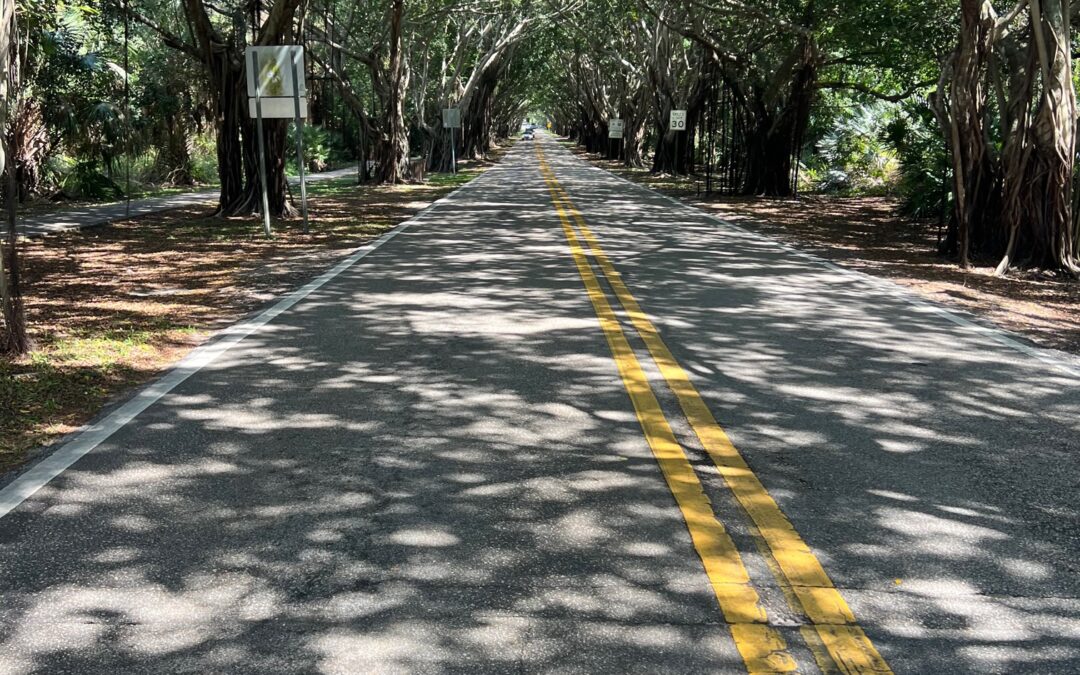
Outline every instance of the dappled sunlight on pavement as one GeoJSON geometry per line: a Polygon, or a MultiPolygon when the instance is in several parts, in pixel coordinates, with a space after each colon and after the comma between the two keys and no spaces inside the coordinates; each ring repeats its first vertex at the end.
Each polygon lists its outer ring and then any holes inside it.
{"type": "Polygon", "coordinates": [[[1072,361],[1057,369],[945,319],[936,311],[851,275],[793,255],[760,236],[724,226],[560,153],[550,160],[619,271],[752,467],[822,560],[872,638],[896,672],[1063,672],[1080,667],[1080,569],[1077,562],[1080,514],[1075,498],[1080,401],[1072,361]]]}
{"type": "MultiPolygon", "coordinates": [[[[190,378],[0,521],[0,666],[3,672],[386,672],[390,671],[745,672],[683,519],[640,427],[573,262],[531,149],[515,149],[504,162],[190,378]]],[[[1060,673],[1080,668],[1080,586],[1076,439],[1080,407],[1073,377],[858,280],[788,253],[759,237],[723,227],[589,167],[541,139],[555,173],[724,429],[829,574],[875,645],[897,673],[1060,673]]],[[[770,617],[807,673],[815,668],[799,631],[807,619],[789,607],[752,528],[648,364],[646,373],[714,508],[738,546],[770,617]]]]}

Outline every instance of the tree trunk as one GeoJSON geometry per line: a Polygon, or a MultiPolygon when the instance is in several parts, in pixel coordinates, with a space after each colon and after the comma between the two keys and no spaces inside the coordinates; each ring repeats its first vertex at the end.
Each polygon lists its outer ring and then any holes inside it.
{"type": "MultiPolygon", "coordinates": [[[[299,212],[287,197],[286,148],[288,121],[280,119],[264,119],[263,123],[268,201],[270,216],[279,218],[296,216],[299,212]]],[[[238,198],[225,209],[221,215],[240,215],[261,214],[262,208],[261,194],[262,188],[259,167],[257,124],[255,120],[245,119],[242,125],[242,140],[245,186],[238,198]]]]}
{"type": "Polygon", "coordinates": [[[655,141],[652,164],[650,171],[654,174],[674,172],[674,135],[669,128],[669,123],[665,120],[654,120],[655,141]]]}
{"type": "MultiPolygon", "coordinates": [[[[18,189],[15,162],[9,161],[11,148],[5,135],[0,146],[0,169],[3,173],[4,194],[8,239],[6,248],[0,243],[0,310],[4,320],[4,331],[0,339],[0,351],[11,354],[20,355],[27,353],[31,346],[27,332],[21,284],[21,274],[16,227],[16,213],[18,198],[18,189]]],[[[11,93],[19,90],[19,76],[15,37],[15,0],[0,0],[0,128],[6,127],[9,114],[11,93]]]]}
{"type": "Polygon", "coordinates": [[[473,159],[482,159],[491,147],[490,131],[492,124],[492,105],[500,69],[493,68],[480,75],[480,80],[465,102],[466,104],[462,112],[462,154],[473,159]]]}
{"type": "Polygon", "coordinates": [[[27,331],[21,279],[21,268],[16,223],[16,212],[18,200],[18,189],[15,164],[8,162],[4,174],[4,198],[7,228],[7,243],[6,250],[2,251],[5,260],[0,266],[0,277],[7,271],[7,277],[0,292],[5,328],[0,350],[9,354],[19,355],[27,353],[31,347],[27,331]]]}
{"type": "Polygon", "coordinates": [[[19,202],[25,202],[38,191],[42,177],[41,170],[52,147],[49,137],[48,130],[43,118],[40,101],[27,96],[23,96],[10,103],[13,107],[9,114],[10,120],[7,131],[10,154],[8,160],[15,166],[19,202]]]}
{"type": "Polygon", "coordinates": [[[181,111],[170,118],[161,121],[161,127],[162,145],[155,163],[155,174],[168,184],[189,186],[194,183],[190,151],[191,135],[186,123],[186,115],[181,111]]]}
{"type": "Polygon", "coordinates": [[[1020,83],[1015,89],[1022,93],[1020,114],[1010,130],[1002,165],[1005,206],[1003,218],[1008,228],[1008,245],[995,273],[1004,274],[1018,261],[1025,266],[1064,271],[1074,275],[1079,272],[1074,245],[1072,190],[1075,150],[1076,99],[1072,81],[1071,45],[1069,4],[1060,0],[1031,0],[1029,5],[1031,38],[1027,47],[1031,56],[1027,71],[1016,76],[1020,83]],[[1037,74],[1041,87],[1032,86],[1037,74]]]}
{"type": "Polygon", "coordinates": [[[747,156],[746,174],[740,192],[745,195],[787,197],[792,196],[792,147],[794,132],[793,124],[785,124],[779,127],[768,123],[768,118],[763,115],[756,118],[756,123],[749,128],[745,139],[747,156]]]}
{"type": "Polygon", "coordinates": [[[622,149],[622,163],[626,166],[637,168],[645,166],[645,119],[623,112],[622,123],[622,139],[619,144],[622,149]]]}
{"type": "MultiPolygon", "coordinates": [[[[214,98],[218,134],[217,143],[218,167],[221,189],[219,197],[218,215],[250,214],[261,208],[260,186],[254,123],[248,116],[246,84],[246,67],[243,40],[238,38],[245,30],[242,12],[228,37],[221,35],[211,20],[204,0],[183,0],[186,19],[196,46],[190,48],[201,60],[206,68],[214,98]]],[[[284,122],[270,120],[266,127],[269,202],[271,215],[286,216],[295,212],[286,199],[286,184],[284,178],[284,122]]],[[[279,44],[291,34],[299,0],[273,0],[260,27],[260,46],[279,44]]],[[[182,41],[174,36],[166,40],[182,46],[182,41]]]]}
{"type": "Polygon", "coordinates": [[[241,140],[241,128],[243,120],[247,115],[246,86],[243,82],[243,70],[234,68],[227,54],[218,51],[209,64],[210,83],[215,99],[215,121],[217,130],[216,149],[220,187],[217,214],[222,215],[231,215],[230,206],[239,200],[244,190],[243,146],[241,140]],[[239,96],[239,86],[245,86],[243,97],[239,96]]]}
{"type": "Polygon", "coordinates": [[[382,182],[391,183],[398,183],[406,180],[408,165],[409,146],[404,109],[407,83],[407,66],[404,61],[402,33],[402,25],[404,9],[404,0],[393,0],[391,10],[389,61],[384,112],[387,126],[382,141],[382,155],[379,170],[379,177],[382,182]]]}
{"type": "Polygon", "coordinates": [[[785,94],[775,101],[766,100],[766,92],[782,89],[774,82],[767,82],[751,89],[750,100],[744,99],[745,119],[750,121],[746,133],[746,170],[741,192],[746,195],[790,197],[794,192],[793,172],[803,134],[807,126],[816,89],[818,56],[815,45],[808,37],[799,41],[789,62],[790,68],[782,68],[777,74],[785,94]]]}
{"type": "Polygon", "coordinates": [[[624,125],[624,137],[621,144],[623,162],[625,166],[633,168],[641,168],[645,166],[645,144],[646,138],[645,125],[637,120],[633,123],[624,125]]]}
{"type": "Polygon", "coordinates": [[[642,168],[645,164],[645,153],[646,131],[648,120],[647,114],[635,114],[635,111],[642,111],[647,110],[648,102],[648,91],[645,86],[641,86],[627,108],[623,110],[622,115],[624,122],[624,137],[622,141],[623,162],[627,167],[642,168]]]}
{"type": "Polygon", "coordinates": [[[957,254],[961,267],[969,267],[974,254],[991,246],[992,233],[998,230],[996,217],[999,210],[996,170],[987,146],[985,82],[995,21],[989,0],[961,0],[961,27],[958,45],[950,60],[947,104],[937,99],[936,106],[952,155],[954,178],[954,214],[944,245],[944,252],[957,254]]]}

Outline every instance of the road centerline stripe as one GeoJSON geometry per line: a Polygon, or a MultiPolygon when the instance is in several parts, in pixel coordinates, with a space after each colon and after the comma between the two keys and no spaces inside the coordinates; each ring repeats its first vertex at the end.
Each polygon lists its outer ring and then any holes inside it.
{"type": "MultiPolygon", "coordinates": [[[[776,566],[783,576],[778,581],[790,588],[832,659],[843,673],[891,673],[890,669],[857,622],[854,615],[818,560],[712,415],[711,411],[632,294],[563,188],[558,183],[550,169],[546,168],[561,194],[560,200],[575,222],[593,257],[678,402],[692,428],[736,499],[748,515],[768,547],[776,566]]],[[[549,167],[538,147],[543,167],[549,167]]]]}
{"type": "Polygon", "coordinates": [[[716,515],[699,479],[672,430],[604,292],[588,261],[558,193],[558,183],[537,146],[541,171],[549,190],[572,255],[646,439],[683,516],[738,650],[750,673],[792,673],[798,666],[788,651],[786,643],[777,630],[767,624],[767,617],[735,545],[716,515]]]}

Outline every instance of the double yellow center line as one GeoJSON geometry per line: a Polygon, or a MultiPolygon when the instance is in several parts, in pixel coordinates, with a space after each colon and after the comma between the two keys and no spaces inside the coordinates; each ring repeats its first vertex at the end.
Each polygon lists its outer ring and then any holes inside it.
{"type": "Polygon", "coordinates": [[[588,258],[582,240],[681,407],[685,417],[734,496],[753,523],[770,567],[794,610],[801,612],[811,624],[800,631],[822,670],[856,674],[892,672],[858,624],[855,617],[821,565],[729,439],[624,282],[551,169],[539,144],[535,152],[572,254],[647,441],[678,504],[740,654],[750,673],[792,673],[798,668],[781,634],[771,627],[736,546],[717,517],[688,458],[678,442],[588,258]]]}

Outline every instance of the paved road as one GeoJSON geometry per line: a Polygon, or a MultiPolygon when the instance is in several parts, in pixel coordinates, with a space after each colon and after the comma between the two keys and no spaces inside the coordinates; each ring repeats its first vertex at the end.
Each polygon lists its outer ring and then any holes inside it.
{"type": "MultiPolygon", "coordinates": [[[[216,189],[204,191],[131,200],[130,207],[122,202],[74,207],[30,217],[19,217],[19,232],[28,237],[36,237],[105,224],[132,216],[138,216],[195,205],[217,200],[219,194],[216,189]]],[[[348,167],[336,170],[307,175],[309,183],[355,175],[356,167],[348,167]]],[[[298,184],[298,178],[290,178],[291,183],[298,184]]]]}
{"type": "Polygon", "coordinates": [[[748,663],[807,673],[843,660],[854,673],[1080,673],[1079,393],[1075,374],[856,277],[815,263],[587,166],[542,136],[542,156],[524,143],[490,171],[188,378],[0,520],[0,673],[580,672],[747,672],[748,663]]]}

